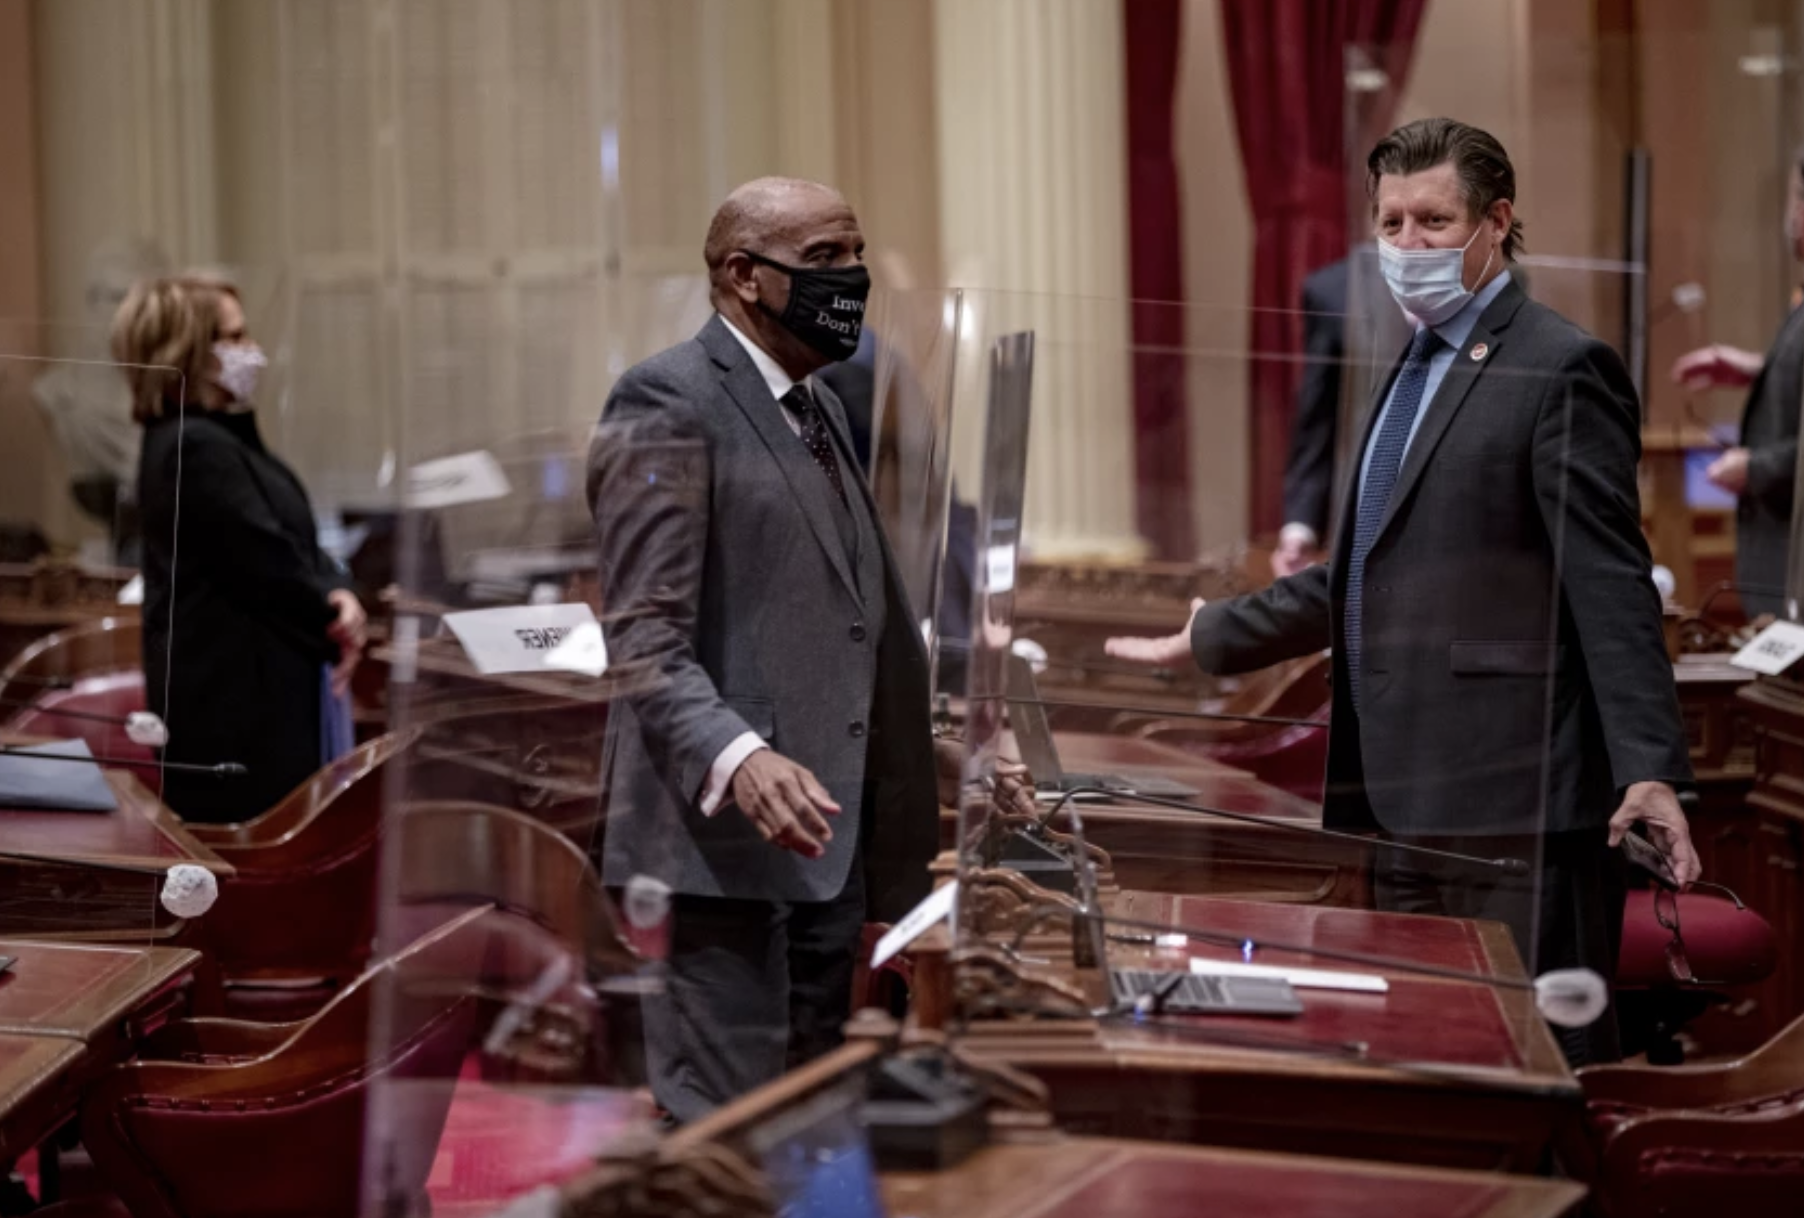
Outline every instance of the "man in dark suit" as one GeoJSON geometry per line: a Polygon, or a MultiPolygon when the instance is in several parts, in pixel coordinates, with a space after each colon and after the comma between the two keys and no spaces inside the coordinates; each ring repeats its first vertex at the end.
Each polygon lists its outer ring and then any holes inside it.
{"type": "MultiPolygon", "coordinates": [[[[1519,242],[1513,170],[1502,147],[1486,133],[1446,118],[1407,124],[1380,142],[1368,159],[1368,186],[1387,284],[1416,325],[1408,350],[1373,400],[1331,562],[1279,580],[1263,592],[1197,608],[1186,631],[1165,640],[1112,640],[1111,655],[1162,664],[1189,653],[1209,672],[1241,672],[1332,646],[1335,693],[1323,822],[1331,827],[1378,832],[1397,842],[1530,861],[1529,876],[1377,850],[1375,888],[1385,909],[1504,920],[1535,971],[1582,965],[1613,976],[1625,894],[1620,860],[1609,848],[1639,823],[1688,884],[1699,870],[1674,787],[1691,777],[1638,508],[1639,409],[1623,363],[1607,346],[1524,295],[1507,270],[1519,242]]],[[[1612,1018],[1562,1040],[1573,1061],[1606,1060],[1619,1052],[1612,1018]]]]}
{"type": "MultiPolygon", "coordinates": [[[[1742,604],[1749,616],[1781,613],[1787,577],[1801,409],[1804,405],[1804,308],[1792,307],[1765,356],[1719,343],[1687,353],[1674,364],[1673,379],[1693,391],[1717,387],[1747,387],[1738,445],[1720,455],[1705,472],[1713,483],[1737,496],[1736,579],[1742,604]]],[[[1789,177],[1785,230],[1793,259],[1804,262],[1804,150],[1800,150],[1789,177]]]]}
{"type": "Polygon", "coordinates": [[[1364,403],[1393,358],[1409,340],[1409,325],[1385,288],[1378,265],[1375,245],[1363,244],[1342,259],[1312,271],[1304,280],[1302,301],[1305,353],[1283,486],[1284,522],[1272,561],[1275,576],[1293,575],[1317,560],[1329,535],[1334,474],[1345,403],[1364,403]]]}
{"type": "MultiPolygon", "coordinates": [[[[865,918],[892,920],[926,894],[938,823],[935,754],[924,648],[836,398],[813,374],[857,350],[869,281],[857,219],[839,194],[816,183],[766,178],[736,189],[715,215],[704,246],[716,314],[695,337],[628,370],[611,393],[591,447],[589,493],[599,535],[605,635],[612,663],[653,683],[611,707],[603,764],[609,803],[601,870],[610,887],[648,876],[675,891],[666,990],[647,1003],[647,1049],[655,1096],[674,1120],[687,1121],[836,1044],[848,1012],[855,955],[865,918]]],[[[957,753],[946,759],[955,786],[957,753]]]]}

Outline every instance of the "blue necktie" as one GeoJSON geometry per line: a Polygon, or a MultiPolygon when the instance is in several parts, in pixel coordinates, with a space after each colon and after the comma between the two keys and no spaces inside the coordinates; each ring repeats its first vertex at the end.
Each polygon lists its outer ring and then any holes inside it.
{"type": "Polygon", "coordinates": [[[1371,457],[1360,492],[1351,551],[1344,614],[1344,634],[1349,683],[1356,711],[1359,705],[1361,660],[1362,654],[1363,588],[1366,560],[1384,518],[1425,390],[1431,357],[1441,343],[1431,329],[1417,330],[1400,371],[1382,424],[1372,443],[1371,457]]]}

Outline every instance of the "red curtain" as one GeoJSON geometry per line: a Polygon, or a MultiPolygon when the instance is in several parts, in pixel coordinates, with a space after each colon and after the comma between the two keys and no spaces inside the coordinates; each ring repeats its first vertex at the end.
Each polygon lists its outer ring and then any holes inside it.
{"type": "Polygon", "coordinates": [[[1187,560],[1196,554],[1190,487],[1184,311],[1183,220],[1174,134],[1183,0],[1121,0],[1124,27],[1130,263],[1137,527],[1155,558],[1187,560]]]}
{"type": "MultiPolygon", "coordinates": [[[[1255,536],[1280,526],[1282,476],[1288,449],[1303,334],[1299,306],[1302,281],[1308,272],[1347,253],[1349,181],[1348,133],[1367,143],[1387,127],[1427,0],[1221,0],[1222,32],[1246,187],[1255,224],[1249,381],[1252,464],[1250,520],[1255,536]],[[1348,115],[1347,47],[1371,48],[1372,54],[1360,114],[1348,115]]],[[[1352,165],[1362,164],[1367,147],[1352,148],[1352,165]]]]}

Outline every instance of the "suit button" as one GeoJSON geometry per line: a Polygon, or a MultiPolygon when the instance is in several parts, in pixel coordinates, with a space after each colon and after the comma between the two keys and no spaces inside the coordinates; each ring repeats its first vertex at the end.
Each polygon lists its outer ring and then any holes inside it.
{"type": "Polygon", "coordinates": [[[849,735],[854,738],[863,738],[866,732],[866,726],[863,721],[856,721],[851,722],[848,728],[849,735]]]}
{"type": "Polygon", "coordinates": [[[855,642],[863,642],[867,636],[867,632],[865,626],[861,623],[854,623],[850,630],[850,637],[855,642]]]}

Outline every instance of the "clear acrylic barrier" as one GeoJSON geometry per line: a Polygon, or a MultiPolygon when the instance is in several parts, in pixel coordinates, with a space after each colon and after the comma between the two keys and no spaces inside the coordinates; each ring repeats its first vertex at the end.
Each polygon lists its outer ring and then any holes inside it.
{"type": "MultiPolygon", "coordinates": [[[[1141,567],[1061,559],[1092,585],[1115,583],[1114,603],[1020,578],[1067,538],[1114,539],[1130,557],[1133,475],[1108,445],[1127,398],[1129,304],[963,293],[961,345],[990,355],[959,366],[951,419],[954,470],[975,468],[979,552],[970,659],[962,702],[966,767],[956,833],[961,890],[954,960],[971,1035],[1002,1015],[1095,1015],[1127,1037],[1249,1043],[1395,1066],[1561,1068],[1528,980],[1582,962],[1608,975],[1608,895],[1620,882],[1620,862],[1601,845],[1619,777],[1684,766],[1656,609],[1634,507],[1636,403],[1619,366],[1600,354],[1563,377],[1533,352],[1547,325],[1513,293],[1446,359],[1399,472],[1394,498],[1364,566],[1362,712],[1352,711],[1344,653],[1351,539],[1335,541],[1327,562],[1260,592],[1214,589],[1202,563],[1170,589],[1141,567]],[[1195,958],[1384,974],[1392,996],[1376,1002],[1299,989],[1303,1014],[1285,1022],[1181,1016],[1166,1030],[1109,989],[1109,969],[1183,970],[1195,958]],[[1131,660],[1102,652],[1097,635],[1167,635],[1183,626],[1191,595],[1208,596],[1194,640],[1222,677],[1206,690],[1186,685],[1198,661],[1187,643],[1142,672],[1142,693],[1099,683],[1131,672],[1131,660]],[[1442,1043],[1433,985],[1458,980],[1496,1038],[1488,1049],[1442,1043]],[[997,801],[1001,758],[1026,760],[1043,788],[1031,819],[997,801]],[[1007,368],[1020,330],[1032,333],[1031,409],[1017,421],[1007,368]],[[1054,621],[1094,614],[1090,645],[1027,636],[1020,620],[1054,621]],[[1580,924],[1554,929],[1546,882],[1587,894],[1580,924]],[[1163,591],[1169,615],[1155,632],[1136,616],[1163,591]],[[1619,662],[1634,678],[1611,685],[1586,673],[1619,662]],[[1024,471],[1026,510],[1012,526],[1024,471]]],[[[1244,435],[1246,348],[1197,344],[1184,349],[1193,446],[1244,435]]],[[[1200,533],[1244,517],[1245,477],[1193,484],[1200,533]]],[[[1174,332],[1250,334],[1248,320],[1197,308],[1174,332]]],[[[1575,1054],[1610,1052],[1601,1024],[1590,1034],[1563,1033],[1575,1054]]],[[[1241,587],[1262,588],[1270,575],[1247,569],[1241,587]]]]}
{"type": "MultiPolygon", "coordinates": [[[[615,641],[617,615],[597,578],[595,526],[589,507],[593,418],[539,427],[491,412],[448,430],[423,402],[421,418],[402,415],[391,560],[376,565],[389,579],[376,593],[371,651],[364,674],[368,775],[382,806],[375,960],[391,962],[373,981],[367,1048],[371,1061],[397,1061],[447,1028],[441,1055],[424,1069],[395,1068],[377,1078],[365,1143],[365,1209],[375,1213],[418,1188],[430,1163],[417,1156],[446,1130],[458,1150],[445,1189],[472,1206],[501,1206],[536,1183],[574,1171],[648,1127],[640,1003],[660,986],[659,963],[668,933],[668,896],[654,886],[607,891],[599,869],[608,806],[603,758],[620,699],[656,688],[659,674],[615,641]],[[520,1161],[521,1124],[540,1130],[532,1162],[520,1161]]],[[[609,446],[625,469],[652,468],[663,451],[609,446]]]]}
{"type": "MultiPolygon", "coordinates": [[[[10,412],[5,504],[0,507],[0,723],[5,771],[0,815],[0,938],[98,937],[123,942],[149,942],[182,931],[182,914],[162,900],[169,869],[187,863],[217,870],[217,858],[189,835],[159,795],[180,758],[166,724],[188,666],[171,644],[183,609],[164,531],[178,514],[183,478],[174,459],[162,466],[147,498],[139,496],[139,449],[145,429],[131,417],[131,380],[161,380],[166,429],[180,428],[189,388],[176,370],[121,364],[106,357],[107,333],[100,327],[13,325],[14,340],[31,349],[80,351],[80,359],[0,352],[0,398],[10,412]],[[149,631],[140,624],[146,591],[137,565],[147,550],[161,559],[149,591],[157,622],[149,631]]],[[[205,778],[226,785],[236,780],[215,772],[210,758],[205,778]]]]}

